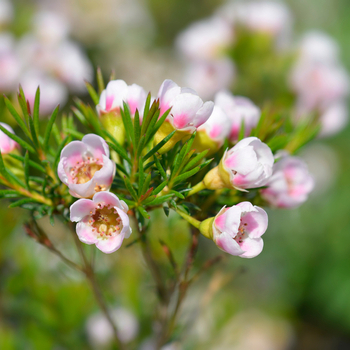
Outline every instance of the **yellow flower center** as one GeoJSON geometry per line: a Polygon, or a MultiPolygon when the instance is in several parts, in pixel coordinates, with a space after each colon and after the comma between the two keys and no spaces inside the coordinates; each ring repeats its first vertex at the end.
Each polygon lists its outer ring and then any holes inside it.
{"type": "Polygon", "coordinates": [[[117,234],[120,233],[123,227],[122,221],[116,209],[110,205],[106,206],[99,205],[95,210],[90,212],[91,217],[89,223],[92,227],[94,232],[96,233],[98,238],[108,238],[117,234]]]}
{"type": "Polygon", "coordinates": [[[70,169],[70,173],[72,178],[72,181],[76,184],[82,184],[86,183],[91,180],[95,173],[100,170],[103,166],[103,165],[99,159],[95,159],[87,156],[86,160],[85,160],[81,162],[77,162],[76,166],[75,166],[70,169]]]}

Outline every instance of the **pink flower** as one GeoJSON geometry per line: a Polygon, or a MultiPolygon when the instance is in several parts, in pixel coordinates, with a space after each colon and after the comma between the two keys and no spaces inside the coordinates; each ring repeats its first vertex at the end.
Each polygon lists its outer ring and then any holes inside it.
{"type": "Polygon", "coordinates": [[[105,141],[99,136],[92,134],[88,134],[83,137],[82,141],[73,141],[63,148],[58,168],[58,175],[62,182],[68,186],[72,196],[80,198],[91,198],[96,192],[108,190],[112,184],[116,168],[115,163],[109,159],[109,148],[105,141]]]}
{"type": "Polygon", "coordinates": [[[222,18],[218,17],[214,17],[194,23],[177,37],[177,46],[183,55],[190,59],[205,60],[218,58],[218,56],[223,55],[225,49],[230,46],[233,40],[233,28],[229,23],[222,18]]]}
{"type": "Polygon", "coordinates": [[[226,113],[230,119],[232,124],[230,133],[229,138],[231,142],[236,142],[238,138],[239,132],[243,121],[244,121],[245,133],[245,137],[249,136],[252,130],[257,124],[260,118],[261,113],[259,108],[251,101],[247,98],[239,96],[233,96],[231,92],[224,90],[217,93],[215,97],[215,104],[223,109],[226,113]]]}
{"type": "MultiPolygon", "coordinates": [[[[210,141],[214,141],[218,148],[222,146],[224,142],[228,137],[230,132],[231,121],[225,112],[219,107],[215,105],[212,113],[208,120],[198,128],[198,131],[197,135],[205,134],[210,141]]],[[[196,140],[193,146],[198,152],[199,150],[196,146],[196,140]]]]}
{"type": "MultiPolygon", "coordinates": [[[[6,154],[12,152],[18,145],[17,143],[0,130],[0,150],[2,154],[6,154]]],[[[2,127],[3,127],[13,134],[14,134],[14,132],[12,128],[8,125],[4,123],[0,123],[2,127]]]]}
{"type": "Polygon", "coordinates": [[[147,97],[145,90],[140,86],[133,84],[128,86],[123,80],[115,80],[109,82],[105,90],[101,94],[99,104],[97,107],[99,114],[107,113],[113,111],[119,112],[120,108],[123,107],[123,101],[129,105],[130,111],[133,116],[137,108],[140,113],[141,113],[147,97]]]}
{"type": "Polygon", "coordinates": [[[295,207],[305,202],[309,194],[312,190],[314,186],[314,182],[313,178],[309,173],[307,166],[303,160],[297,157],[289,156],[284,156],[273,166],[273,174],[267,184],[268,188],[261,190],[262,197],[272,205],[276,207],[285,208],[290,208],[295,207]]]}
{"type": "Polygon", "coordinates": [[[272,173],[272,169],[274,162],[274,157],[269,147],[256,137],[250,137],[244,139],[237,143],[234,147],[227,151],[225,153],[221,161],[223,169],[229,174],[231,185],[235,188],[240,190],[244,189],[255,188],[265,185],[272,173]]]}
{"type": "Polygon", "coordinates": [[[90,244],[95,244],[98,249],[105,253],[112,253],[119,249],[124,239],[129,237],[131,233],[129,218],[127,214],[128,207],[124,201],[119,200],[115,194],[103,191],[95,194],[92,200],[88,199],[80,199],[70,206],[70,220],[73,222],[78,222],[76,226],[76,231],[79,238],[83,243],[90,244]]]}
{"type": "Polygon", "coordinates": [[[235,76],[235,67],[233,61],[226,57],[221,59],[211,60],[195,61],[191,62],[186,71],[185,77],[187,85],[197,91],[199,95],[206,99],[212,98],[215,93],[222,89],[229,88],[233,83],[235,76]]]}
{"type": "Polygon", "coordinates": [[[347,103],[341,100],[333,103],[325,108],[322,112],[319,120],[321,124],[321,130],[319,136],[330,136],[335,134],[340,131],[345,127],[348,122],[348,110],[347,103]]]}
{"type": "Polygon", "coordinates": [[[175,129],[183,131],[194,132],[196,128],[205,123],[209,119],[214,107],[214,103],[210,101],[203,103],[202,99],[197,94],[195,91],[189,88],[180,88],[177,84],[170,80],[165,80],[161,86],[158,95],[160,106],[160,116],[171,107],[171,109],[168,120],[175,129]]]}
{"type": "Polygon", "coordinates": [[[260,254],[263,248],[263,241],[261,237],[266,231],[268,224],[268,217],[266,212],[261,208],[253,205],[249,202],[243,202],[229,208],[223,207],[214,219],[212,227],[213,235],[213,240],[220,249],[232,255],[244,258],[253,258],[260,254]]]}

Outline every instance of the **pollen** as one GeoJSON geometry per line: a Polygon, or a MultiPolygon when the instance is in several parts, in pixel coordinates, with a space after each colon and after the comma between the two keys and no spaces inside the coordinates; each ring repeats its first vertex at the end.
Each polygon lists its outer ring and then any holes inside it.
{"type": "Polygon", "coordinates": [[[122,220],[117,212],[114,207],[110,206],[106,206],[98,205],[94,212],[92,214],[89,223],[92,227],[94,232],[96,232],[98,238],[106,239],[113,236],[119,234],[123,227],[122,220]]]}
{"type": "Polygon", "coordinates": [[[70,170],[70,174],[72,178],[72,181],[76,184],[82,184],[86,183],[91,180],[95,173],[100,170],[103,166],[103,165],[99,159],[95,159],[91,157],[87,157],[86,159],[81,162],[77,162],[76,166],[72,167],[70,170]]]}

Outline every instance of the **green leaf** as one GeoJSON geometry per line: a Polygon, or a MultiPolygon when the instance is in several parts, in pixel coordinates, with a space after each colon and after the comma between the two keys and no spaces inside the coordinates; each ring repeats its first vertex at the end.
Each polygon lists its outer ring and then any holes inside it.
{"type": "Polygon", "coordinates": [[[180,193],[174,190],[170,190],[172,191],[169,191],[169,193],[172,193],[177,197],[181,199],[182,199],[186,198],[180,193]]]}
{"type": "Polygon", "coordinates": [[[37,135],[39,135],[39,114],[40,96],[40,87],[38,87],[36,92],[34,104],[33,113],[33,118],[34,128],[37,135]]]}
{"type": "Polygon", "coordinates": [[[12,208],[20,206],[24,204],[31,203],[37,203],[34,199],[30,198],[25,198],[20,200],[19,200],[9,205],[9,208],[12,208]]]}
{"type": "Polygon", "coordinates": [[[184,173],[185,172],[190,169],[194,166],[195,166],[205,157],[209,150],[205,150],[195,156],[194,158],[189,161],[183,169],[184,173]]]}
{"type": "Polygon", "coordinates": [[[75,107],[73,107],[71,108],[73,113],[78,119],[82,124],[83,125],[88,128],[89,128],[89,124],[86,119],[85,117],[80,110],[75,107]]]}
{"type": "Polygon", "coordinates": [[[143,158],[144,162],[145,161],[152,156],[166,144],[172,137],[175,134],[176,130],[174,130],[161,141],[146,154],[143,158]]]}
{"type": "Polygon", "coordinates": [[[132,121],[128,104],[123,101],[123,109],[120,109],[121,114],[127,137],[129,138],[133,145],[134,144],[135,146],[135,142],[134,127],[132,121]]]}
{"type": "Polygon", "coordinates": [[[59,146],[55,156],[54,165],[54,169],[58,169],[57,168],[59,162],[60,156],[62,150],[66,144],[67,143],[71,140],[71,136],[67,136],[61,143],[59,146]]]}
{"type": "Polygon", "coordinates": [[[172,195],[174,194],[166,194],[166,195],[155,198],[155,199],[146,205],[151,206],[156,206],[161,204],[167,201],[174,196],[172,195]]]}
{"type": "Polygon", "coordinates": [[[138,196],[139,198],[142,194],[142,189],[144,181],[144,171],[143,164],[141,156],[139,159],[138,170],[138,196]]]}
{"type": "Polygon", "coordinates": [[[33,119],[30,116],[29,119],[29,125],[31,134],[31,138],[33,142],[35,147],[38,148],[39,146],[37,135],[37,132],[36,132],[33,119]]]}
{"type": "MultiPolygon", "coordinates": [[[[144,135],[146,132],[150,123],[152,118],[156,112],[159,108],[159,104],[158,100],[155,100],[152,104],[151,108],[149,110],[145,111],[143,118],[142,126],[141,131],[141,135],[144,135]]],[[[150,97],[150,94],[149,95],[150,97]]]]}
{"type": "Polygon", "coordinates": [[[9,181],[10,181],[10,179],[7,171],[4,164],[2,154],[0,149],[0,174],[4,176],[3,177],[9,181]]]}
{"type": "Polygon", "coordinates": [[[0,126],[0,130],[3,132],[12,139],[25,149],[31,152],[32,153],[36,154],[36,152],[35,150],[30,144],[23,140],[19,137],[17,135],[13,134],[1,125],[0,126]]]}
{"type": "Polygon", "coordinates": [[[136,202],[138,201],[138,197],[137,194],[130,181],[127,177],[128,176],[124,176],[124,180],[126,187],[130,194],[136,202]]]}
{"type": "Polygon", "coordinates": [[[71,128],[67,128],[63,130],[64,133],[72,135],[73,137],[79,140],[83,140],[82,139],[84,136],[84,134],[80,132],[79,132],[76,130],[71,128]]]}
{"type": "Polygon", "coordinates": [[[137,207],[137,209],[140,213],[145,219],[150,219],[150,216],[146,210],[142,207],[137,207]]]}
{"type": "Polygon", "coordinates": [[[192,176],[197,173],[200,169],[200,166],[195,167],[195,168],[180,175],[175,178],[174,177],[173,184],[181,182],[192,176]]]}
{"type": "Polygon", "coordinates": [[[137,150],[140,139],[141,133],[141,128],[139,114],[138,110],[136,110],[134,118],[134,139],[135,141],[134,146],[135,150],[137,150]]]}
{"type": "Polygon", "coordinates": [[[107,131],[104,131],[105,133],[113,142],[106,141],[109,146],[123,159],[124,159],[131,165],[132,165],[132,161],[131,160],[128,156],[125,150],[107,131]]]}
{"type": "Polygon", "coordinates": [[[146,101],[144,108],[144,112],[143,113],[144,119],[147,118],[148,113],[149,113],[151,98],[151,93],[148,93],[146,101]]]}
{"type": "Polygon", "coordinates": [[[151,179],[152,179],[151,173],[149,173],[146,178],[142,186],[142,190],[141,193],[142,195],[146,193],[149,188],[151,179]]]}
{"type": "Polygon", "coordinates": [[[151,119],[145,134],[145,144],[149,144],[148,143],[152,138],[158,129],[154,130],[154,127],[158,119],[160,112],[160,110],[156,110],[156,111],[152,117],[152,119],[151,119]]]}
{"type": "Polygon", "coordinates": [[[167,176],[165,171],[162,166],[159,160],[155,154],[154,157],[154,161],[157,168],[161,175],[164,180],[167,180],[167,176]]]}
{"type": "Polygon", "coordinates": [[[26,187],[29,191],[30,190],[29,181],[29,153],[30,152],[26,151],[24,159],[24,169],[25,179],[26,187]]]}
{"type": "Polygon", "coordinates": [[[22,197],[22,194],[18,192],[15,190],[0,190],[0,198],[9,198],[22,197]]]}
{"type": "Polygon", "coordinates": [[[96,91],[93,87],[89,82],[85,81],[85,84],[90,96],[92,99],[94,104],[97,105],[99,104],[99,97],[96,91]]]}
{"type": "Polygon", "coordinates": [[[243,117],[241,123],[238,137],[238,141],[241,141],[245,136],[245,121],[243,117]]]}
{"type": "Polygon", "coordinates": [[[18,101],[19,103],[23,114],[26,122],[29,124],[29,115],[27,102],[21,85],[19,85],[18,101]]]}
{"type": "Polygon", "coordinates": [[[47,152],[47,150],[51,133],[53,125],[54,124],[59,110],[59,106],[57,106],[50,117],[48,124],[45,131],[44,141],[43,148],[44,152],[47,152]]]}
{"type": "Polygon", "coordinates": [[[99,66],[97,69],[97,76],[98,92],[100,96],[102,92],[105,88],[105,86],[103,76],[100,68],[99,66]]]}
{"type": "Polygon", "coordinates": [[[164,181],[157,187],[153,190],[152,194],[155,195],[156,195],[163,190],[166,185],[168,184],[168,180],[167,180],[165,181],[164,181]]]}

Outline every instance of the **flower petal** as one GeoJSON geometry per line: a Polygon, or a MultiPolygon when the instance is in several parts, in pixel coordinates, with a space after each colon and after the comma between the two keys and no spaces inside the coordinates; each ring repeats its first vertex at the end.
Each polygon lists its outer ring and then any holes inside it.
{"type": "Polygon", "coordinates": [[[212,101],[208,101],[203,104],[203,105],[197,112],[194,121],[194,126],[197,127],[198,127],[203,124],[208,120],[212,113],[214,108],[214,104],[212,101]]]}
{"type": "Polygon", "coordinates": [[[83,156],[87,150],[87,146],[83,142],[79,141],[73,141],[64,147],[61,153],[60,158],[67,158],[65,166],[70,168],[71,167],[76,166],[78,162],[82,162],[83,160],[83,156]]]}
{"type": "Polygon", "coordinates": [[[101,239],[96,243],[96,247],[103,252],[107,254],[113,253],[114,252],[120,248],[124,239],[124,235],[120,233],[120,234],[111,237],[107,239],[101,239]]]}
{"type": "Polygon", "coordinates": [[[215,242],[218,247],[222,250],[230,254],[235,256],[239,256],[244,253],[244,250],[242,250],[238,243],[231,237],[229,233],[225,232],[224,232],[217,237],[215,242]]]}
{"type": "Polygon", "coordinates": [[[263,240],[260,238],[255,238],[249,239],[251,238],[246,238],[241,245],[241,247],[244,252],[242,254],[238,255],[243,258],[251,258],[255,257],[260,254],[263,248],[263,240]]]}
{"type": "Polygon", "coordinates": [[[88,244],[96,244],[98,241],[95,234],[92,230],[92,228],[88,223],[88,218],[87,218],[80,221],[78,222],[76,226],[76,232],[81,242],[88,244]]]}
{"type": "Polygon", "coordinates": [[[93,134],[88,134],[83,137],[82,141],[85,145],[86,143],[87,150],[90,154],[91,153],[94,158],[102,158],[102,154],[109,158],[109,148],[105,140],[101,137],[97,135],[93,134]]]}
{"type": "Polygon", "coordinates": [[[123,224],[123,228],[121,232],[125,237],[125,238],[129,238],[132,232],[132,230],[130,226],[130,223],[128,215],[121,209],[117,207],[115,207],[121,219],[123,224]]]}
{"type": "Polygon", "coordinates": [[[101,203],[106,205],[110,205],[114,207],[119,208],[123,210],[123,206],[124,202],[122,204],[118,197],[113,193],[105,191],[101,191],[101,192],[96,193],[93,198],[93,202],[96,204],[101,203]]]}
{"type": "Polygon", "coordinates": [[[73,222],[77,222],[81,220],[86,216],[90,215],[90,211],[94,210],[96,208],[96,204],[91,200],[87,199],[80,199],[73,203],[70,207],[70,220],[73,222]]]}

